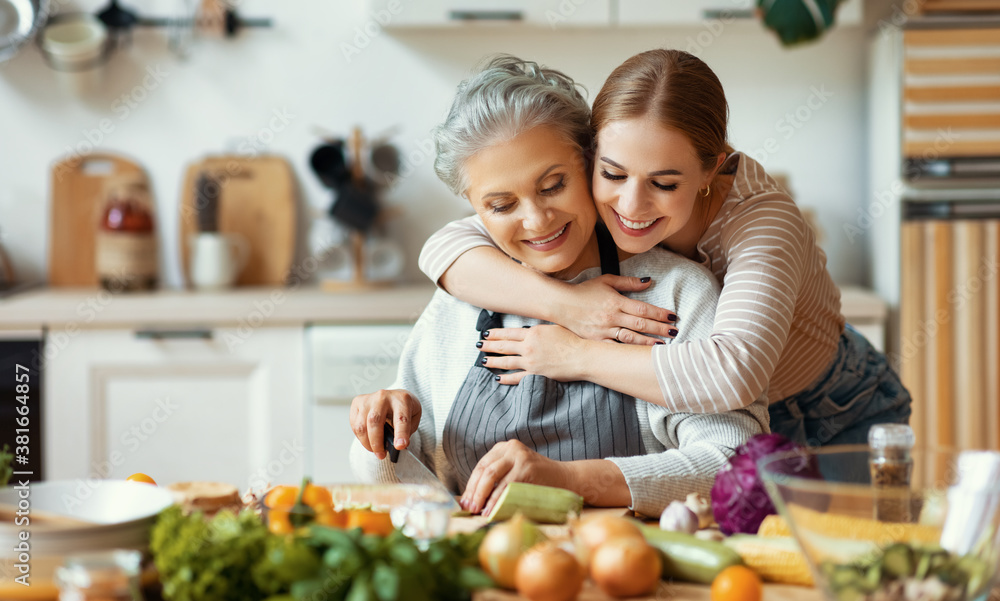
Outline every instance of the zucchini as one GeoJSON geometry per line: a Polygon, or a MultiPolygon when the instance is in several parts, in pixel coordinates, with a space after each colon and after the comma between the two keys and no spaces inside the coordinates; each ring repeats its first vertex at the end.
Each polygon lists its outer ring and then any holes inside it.
{"type": "Polygon", "coordinates": [[[679,580],[705,584],[711,584],[717,574],[727,567],[743,564],[743,560],[736,551],[719,542],[702,540],[685,533],[663,531],[656,526],[645,525],[640,527],[647,542],[660,552],[662,563],[662,578],[669,580],[679,580]]]}
{"type": "Polygon", "coordinates": [[[520,513],[533,522],[540,523],[562,524],[566,522],[569,513],[581,513],[583,506],[583,497],[569,490],[520,482],[513,482],[508,484],[501,496],[487,518],[488,522],[502,521],[513,517],[516,513],[520,513]]]}

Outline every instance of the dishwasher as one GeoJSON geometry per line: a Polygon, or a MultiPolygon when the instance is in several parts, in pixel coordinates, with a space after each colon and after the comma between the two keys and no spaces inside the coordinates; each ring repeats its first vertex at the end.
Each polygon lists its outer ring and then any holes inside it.
{"type": "Polygon", "coordinates": [[[390,387],[395,380],[402,350],[413,324],[392,324],[378,323],[341,325],[331,324],[314,324],[307,329],[306,340],[307,381],[306,426],[306,453],[305,470],[317,483],[345,483],[356,482],[349,465],[349,453],[354,436],[349,422],[351,402],[355,396],[390,387]]]}
{"type": "Polygon", "coordinates": [[[34,482],[44,480],[44,420],[42,400],[43,341],[45,333],[40,329],[0,331],[0,424],[4,424],[0,432],[0,449],[6,444],[9,451],[15,455],[13,481],[25,479],[34,482]],[[22,457],[26,463],[19,463],[22,457]]]}

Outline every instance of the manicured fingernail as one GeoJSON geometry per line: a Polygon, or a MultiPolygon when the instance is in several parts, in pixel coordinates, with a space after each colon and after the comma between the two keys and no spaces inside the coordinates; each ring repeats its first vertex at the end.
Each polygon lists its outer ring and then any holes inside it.
{"type": "Polygon", "coordinates": [[[478,348],[482,348],[483,344],[483,341],[477,341],[476,343],[476,347],[478,348]]]}
{"type": "Polygon", "coordinates": [[[481,360],[481,364],[486,365],[489,358],[485,357],[481,360]]]}
{"type": "Polygon", "coordinates": [[[463,509],[467,510],[468,501],[464,498],[460,498],[459,503],[460,507],[463,509]]]}
{"type": "Polygon", "coordinates": [[[670,322],[676,322],[677,320],[677,316],[673,314],[669,315],[668,314],[667,321],[670,322]]]}
{"type": "Polygon", "coordinates": [[[501,378],[500,377],[499,375],[495,375],[494,377],[494,381],[499,382],[501,378]]]}
{"type": "Polygon", "coordinates": [[[488,338],[489,334],[489,330],[487,330],[483,332],[482,335],[483,338],[488,338]]]}
{"type": "Polygon", "coordinates": [[[394,442],[394,446],[398,448],[403,448],[406,444],[406,443],[405,439],[401,438],[396,438],[394,442]]]}
{"type": "Polygon", "coordinates": [[[640,282],[643,283],[648,283],[651,279],[651,277],[647,276],[645,277],[640,278],[640,282]]]}
{"type": "Polygon", "coordinates": [[[676,329],[670,329],[668,332],[669,336],[674,337],[676,337],[678,334],[678,330],[676,329]]]}
{"type": "Polygon", "coordinates": [[[661,340],[654,342],[654,345],[663,345],[667,344],[663,341],[661,340]]]}

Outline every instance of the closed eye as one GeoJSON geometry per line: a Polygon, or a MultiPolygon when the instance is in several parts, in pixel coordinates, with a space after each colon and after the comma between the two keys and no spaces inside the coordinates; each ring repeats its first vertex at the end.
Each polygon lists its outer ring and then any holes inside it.
{"type": "Polygon", "coordinates": [[[670,184],[666,185],[657,183],[658,182],[652,181],[653,186],[661,190],[668,191],[675,191],[679,185],[675,184],[670,184]]]}
{"type": "Polygon", "coordinates": [[[627,176],[623,175],[618,175],[612,174],[604,169],[600,169],[600,173],[602,177],[611,181],[620,181],[626,179],[627,176]]]}
{"type": "Polygon", "coordinates": [[[509,211],[513,208],[514,204],[512,203],[507,203],[505,204],[497,204],[491,206],[491,211],[498,214],[500,213],[504,213],[509,211]]]}
{"type": "Polygon", "coordinates": [[[542,189],[540,194],[547,195],[551,195],[557,193],[562,190],[565,186],[564,180],[560,179],[556,184],[548,188],[542,189]]]}

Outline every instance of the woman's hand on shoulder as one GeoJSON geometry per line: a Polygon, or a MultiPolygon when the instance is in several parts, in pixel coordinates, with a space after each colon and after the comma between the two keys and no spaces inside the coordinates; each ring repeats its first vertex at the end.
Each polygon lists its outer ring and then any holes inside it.
{"type": "Polygon", "coordinates": [[[558,314],[560,318],[554,320],[583,338],[601,341],[616,341],[628,344],[653,345],[660,339],[653,337],[672,338],[677,336],[677,316],[672,311],[624,296],[620,293],[641,291],[653,284],[651,278],[618,276],[606,274],[575,285],[564,298],[558,314]]]}
{"type": "Polygon", "coordinates": [[[506,485],[512,482],[524,482],[550,486],[565,487],[566,473],[565,464],[544,456],[529,448],[518,440],[511,440],[498,443],[480,459],[470,476],[464,493],[459,502],[462,508],[474,514],[481,513],[488,514],[496,503],[506,485]]]}
{"type": "Polygon", "coordinates": [[[350,420],[352,430],[365,449],[374,453],[380,461],[386,454],[384,446],[384,425],[388,422],[392,423],[395,433],[394,447],[398,449],[408,448],[411,435],[417,430],[422,413],[422,408],[418,400],[408,391],[399,389],[383,390],[357,396],[351,401],[350,420]]]}

